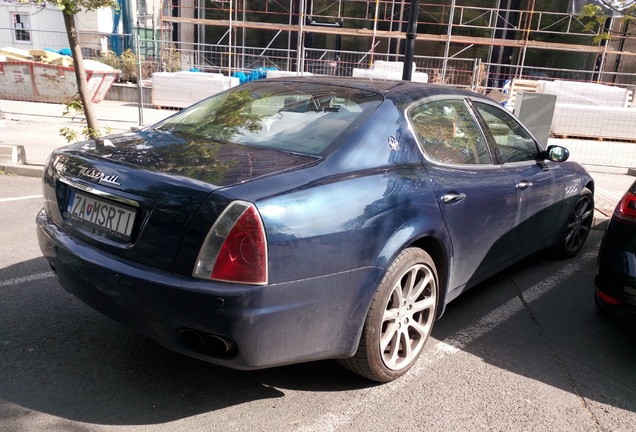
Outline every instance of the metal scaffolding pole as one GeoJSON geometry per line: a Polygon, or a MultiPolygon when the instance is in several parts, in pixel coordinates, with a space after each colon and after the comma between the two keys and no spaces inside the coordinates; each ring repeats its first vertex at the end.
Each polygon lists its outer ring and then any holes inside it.
{"type": "Polygon", "coordinates": [[[449,15],[449,19],[447,33],[447,40],[445,45],[445,49],[443,65],[441,77],[443,83],[445,82],[450,46],[452,35],[452,29],[454,17],[454,12],[456,3],[455,0],[452,0],[449,15]]]}
{"type": "Polygon", "coordinates": [[[374,60],[374,55],[375,43],[377,32],[378,17],[379,11],[379,0],[376,0],[373,29],[373,34],[371,48],[370,61],[370,65],[372,68],[374,60]]]}
{"type": "Polygon", "coordinates": [[[520,78],[523,74],[523,70],[525,65],[525,61],[530,35],[535,6],[535,0],[532,0],[529,15],[527,19],[527,24],[524,37],[524,44],[522,49],[522,53],[518,70],[517,76],[520,78]]]}
{"type": "MultiPolygon", "coordinates": [[[[286,68],[287,72],[291,70],[292,58],[291,60],[290,54],[292,50],[292,32],[288,30],[287,33],[287,43],[286,68]]],[[[291,28],[293,20],[292,16],[293,6],[293,0],[289,0],[289,10],[290,12],[288,18],[288,23],[291,28]]]]}
{"type": "Polygon", "coordinates": [[[233,28],[232,27],[233,19],[232,21],[233,5],[233,0],[230,0],[229,15],[229,28],[228,33],[229,31],[228,40],[228,75],[231,76],[232,74],[232,41],[233,43],[232,32],[233,28]]]}
{"type": "Polygon", "coordinates": [[[297,48],[297,72],[301,73],[304,72],[304,26],[306,6],[306,0],[300,0],[299,20],[297,48]]]}

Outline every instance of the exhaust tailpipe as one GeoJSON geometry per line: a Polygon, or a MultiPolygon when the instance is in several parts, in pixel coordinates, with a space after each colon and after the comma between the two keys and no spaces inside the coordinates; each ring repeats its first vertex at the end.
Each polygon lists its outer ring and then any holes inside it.
{"type": "Polygon", "coordinates": [[[195,350],[208,355],[221,356],[229,353],[235,350],[236,346],[235,342],[227,338],[221,336],[203,332],[188,328],[183,328],[180,332],[183,341],[185,345],[195,350]]]}

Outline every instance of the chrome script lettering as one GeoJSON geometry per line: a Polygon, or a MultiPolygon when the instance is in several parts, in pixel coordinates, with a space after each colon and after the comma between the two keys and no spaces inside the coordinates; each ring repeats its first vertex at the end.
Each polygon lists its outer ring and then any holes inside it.
{"type": "Polygon", "coordinates": [[[107,183],[117,185],[122,185],[118,181],[120,176],[116,175],[107,175],[103,173],[96,169],[82,166],[80,169],[79,176],[81,176],[96,180],[101,183],[107,183]]]}

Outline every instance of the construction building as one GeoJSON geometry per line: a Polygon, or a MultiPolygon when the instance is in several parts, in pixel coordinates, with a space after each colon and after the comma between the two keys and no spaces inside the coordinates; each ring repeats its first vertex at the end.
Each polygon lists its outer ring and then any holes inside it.
{"type": "MultiPolygon", "coordinates": [[[[500,88],[513,79],[561,79],[625,85],[636,83],[636,41],[629,34],[636,26],[614,10],[605,8],[603,18],[593,27],[594,20],[582,18],[580,13],[585,4],[604,2],[616,8],[628,3],[617,0],[421,0],[415,13],[413,1],[407,0],[118,0],[119,8],[76,15],[85,57],[97,57],[110,50],[119,55],[128,48],[144,62],[143,79],[158,71],[196,70],[231,75],[241,72],[249,73],[260,68],[274,68],[284,71],[349,76],[356,69],[371,68],[376,61],[404,61],[408,18],[417,15],[417,35],[414,46],[415,71],[427,74],[429,81],[479,89],[500,88]]],[[[57,50],[66,47],[64,28],[60,10],[43,2],[0,1],[0,26],[0,45],[28,49],[52,48],[57,50]]]]}
{"type": "MultiPolygon", "coordinates": [[[[589,21],[580,16],[581,0],[424,0],[418,3],[417,36],[414,49],[416,68],[430,75],[430,81],[473,87],[499,87],[512,78],[543,78],[576,80],[633,85],[636,65],[631,49],[636,47],[628,32],[635,26],[610,9],[599,25],[590,27],[589,21]],[[611,40],[603,39],[603,34],[611,35],[611,40]]],[[[266,68],[334,75],[351,75],[352,68],[369,67],[377,60],[399,61],[403,59],[407,25],[412,1],[384,0],[225,0],[220,1],[172,0],[171,5],[164,4],[155,27],[160,30],[164,54],[167,43],[180,53],[180,69],[230,73],[266,68]]],[[[151,41],[141,40],[141,48],[151,41]]]]}

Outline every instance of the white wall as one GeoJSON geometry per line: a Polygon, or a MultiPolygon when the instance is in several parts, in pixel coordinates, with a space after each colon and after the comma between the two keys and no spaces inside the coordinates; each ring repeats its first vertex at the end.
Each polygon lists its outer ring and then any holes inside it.
{"type": "MultiPolygon", "coordinates": [[[[48,3],[45,8],[31,4],[21,4],[14,0],[0,0],[0,48],[8,46],[24,49],[37,49],[50,48],[58,51],[69,46],[65,30],[62,12],[53,3],[48,3]],[[13,11],[29,16],[31,41],[15,41],[15,31],[13,27],[12,16],[13,11]]],[[[113,11],[107,8],[91,12],[81,12],[75,16],[77,28],[80,33],[80,43],[84,48],[101,49],[100,41],[102,37],[110,35],[113,29],[113,11]]],[[[160,24],[161,0],[146,0],[146,13],[154,15],[152,19],[148,18],[146,24],[154,23],[158,28],[160,24]]],[[[136,26],[138,17],[137,2],[131,2],[133,26],[136,26]]],[[[193,34],[184,35],[187,43],[193,34]]]]}
{"type": "Polygon", "coordinates": [[[27,50],[36,48],[38,49],[49,48],[58,50],[68,46],[67,37],[64,28],[62,13],[58,8],[50,5],[44,8],[30,4],[23,4],[11,2],[0,1],[0,47],[9,46],[27,50]],[[29,32],[30,37],[30,41],[20,41],[16,40],[14,26],[12,19],[13,13],[17,13],[28,18],[28,28],[23,29],[29,32]]]}
{"type": "Polygon", "coordinates": [[[76,15],[76,24],[79,32],[93,32],[110,34],[112,32],[113,24],[113,10],[105,8],[92,12],[82,12],[76,15]]]}
{"type": "MultiPolygon", "coordinates": [[[[8,46],[27,50],[48,48],[58,51],[69,46],[62,13],[55,5],[49,3],[45,8],[31,4],[22,4],[0,0],[0,48],[8,46]],[[30,37],[31,41],[16,41],[13,27],[12,14],[17,12],[21,15],[28,16],[30,37]]],[[[100,49],[100,38],[104,33],[110,34],[112,30],[113,18],[112,9],[101,9],[93,12],[82,12],[76,15],[76,24],[79,32],[84,34],[80,34],[80,42],[83,47],[100,49]]]]}
{"type": "Polygon", "coordinates": [[[82,12],[76,15],[76,24],[80,37],[80,43],[83,48],[90,48],[94,50],[101,50],[100,41],[102,37],[110,35],[113,29],[113,11],[107,7],[96,11],[88,12],[82,12]]]}

